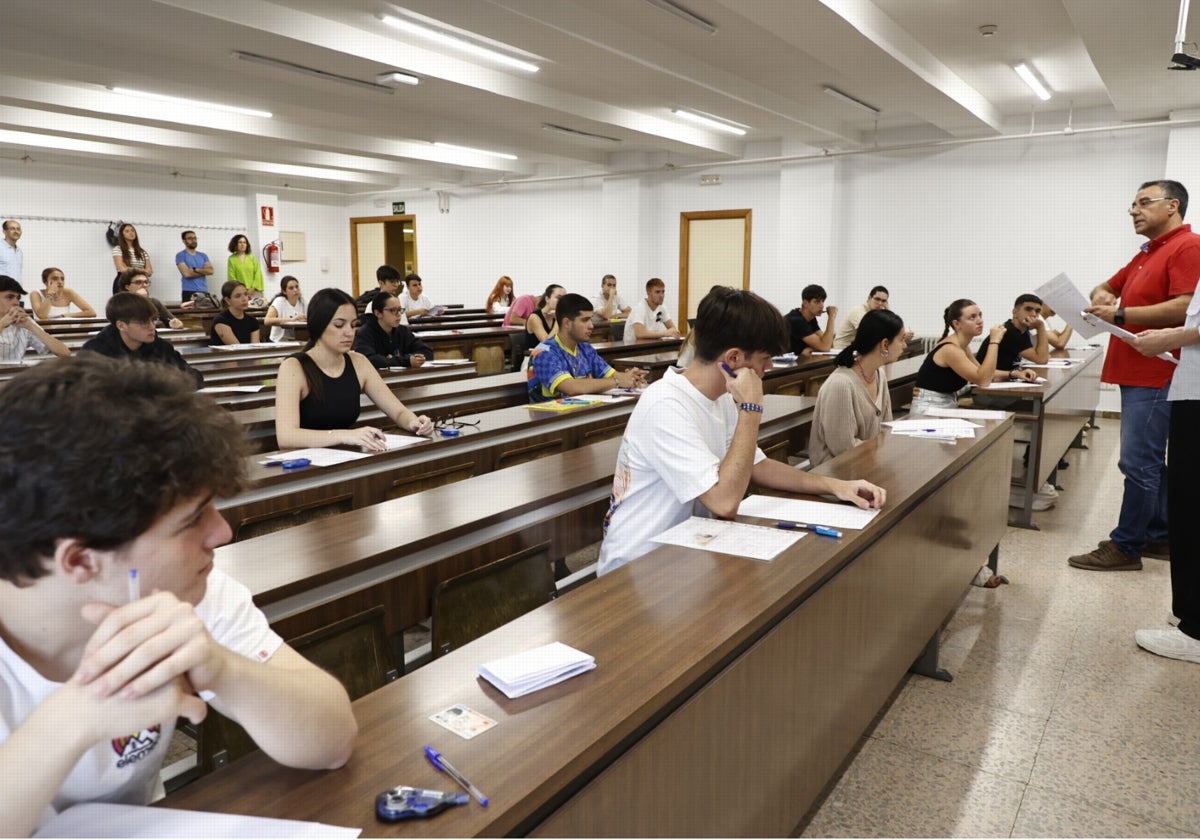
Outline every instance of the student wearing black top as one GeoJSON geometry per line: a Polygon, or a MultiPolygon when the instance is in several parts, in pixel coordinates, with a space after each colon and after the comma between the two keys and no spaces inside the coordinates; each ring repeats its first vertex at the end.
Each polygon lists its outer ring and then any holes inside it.
{"type": "Polygon", "coordinates": [[[370,303],[375,318],[364,318],[355,336],[353,350],[365,356],[376,369],[392,367],[419,367],[433,358],[433,350],[418,339],[412,330],[400,323],[403,311],[398,297],[388,292],[379,292],[370,303]]]}
{"type": "Polygon", "coordinates": [[[151,299],[143,295],[130,292],[120,292],[111,297],[105,306],[105,315],[110,324],[85,343],[81,349],[114,358],[124,358],[163,363],[188,373],[193,379],[197,388],[203,387],[203,377],[199,372],[187,364],[171,343],[157,336],[155,328],[156,309],[151,299]]]}
{"type": "Polygon", "coordinates": [[[309,301],[307,319],[310,337],[302,351],[285,359],[279,367],[275,405],[277,442],[281,449],[320,447],[340,444],[358,446],[371,451],[383,451],[386,447],[383,433],[373,426],[351,428],[359,416],[360,393],[364,393],[400,428],[424,437],[433,434],[432,420],[407,409],[384,382],[366,357],[352,350],[357,313],[353,297],[338,289],[321,289],[309,301]]]}
{"type": "Polygon", "coordinates": [[[377,287],[363,292],[355,302],[360,305],[365,307],[364,320],[369,320],[373,315],[371,305],[376,296],[385,292],[394,295],[398,295],[401,282],[401,274],[396,268],[388,264],[383,264],[376,269],[377,287]]]}
{"type": "MultiPolygon", "coordinates": [[[[1041,317],[1043,303],[1040,298],[1032,294],[1022,294],[1014,302],[1013,317],[1004,324],[1005,332],[1000,341],[996,366],[999,371],[1011,370],[1017,366],[1022,358],[1036,364],[1045,365],[1049,358],[1049,347],[1047,329],[1041,317]],[[1037,330],[1036,344],[1030,334],[1031,329],[1037,330]]],[[[982,363],[989,347],[981,345],[976,354],[976,360],[982,363]]]]}
{"type": "Polygon", "coordinates": [[[972,340],[983,333],[984,323],[981,310],[974,302],[966,299],[958,299],[946,308],[943,315],[945,327],[942,338],[924,360],[916,378],[914,395],[909,416],[918,416],[935,407],[957,407],[957,393],[968,384],[984,386],[993,381],[1012,379],[1031,381],[1037,377],[1032,370],[997,371],[996,364],[1001,339],[1006,329],[1003,324],[992,327],[984,349],[983,361],[979,362],[969,353],[969,346],[972,340]]]}
{"type": "Polygon", "coordinates": [[[802,305],[789,312],[786,317],[790,333],[791,351],[798,356],[803,355],[811,356],[813,351],[828,352],[832,347],[835,334],[835,324],[838,309],[834,306],[825,307],[826,291],[820,285],[812,284],[802,289],[802,305]],[[829,315],[825,329],[821,330],[817,319],[823,313],[829,315]]]}
{"type": "Polygon", "coordinates": [[[157,317],[162,326],[172,329],[181,329],[183,325],[182,321],[174,317],[161,301],[149,295],[150,280],[141,269],[132,269],[120,273],[117,278],[118,292],[132,292],[146,297],[156,310],[157,317]]]}
{"type": "Polygon", "coordinates": [[[221,288],[223,310],[214,319],[209,345],[215,346],[256,343],[260,342],[261,326],[257,318],[246,314],[251,299],[246,286],[238,281],[227,281],[221,288]]]}

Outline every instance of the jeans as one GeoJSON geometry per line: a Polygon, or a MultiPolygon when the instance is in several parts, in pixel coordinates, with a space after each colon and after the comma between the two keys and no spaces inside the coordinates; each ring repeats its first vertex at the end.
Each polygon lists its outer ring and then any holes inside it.
{"type": "Polygon", "coordinates": [[[1200,439],[1195,432],[1200,425],[1200,400],[1182,400],[1171,403],[1169,450],[1167,473],[1169,521],[1175,524],[1170,529],[1172,600],[1173,613],[1180,619],[1179,630],[1193,638],[1200,639],[1200,532],[1190,520],[1195,504],[1189,504],[1190,493],[1194,491],[1195,477],[1200,466],[1200,439]]]}
{"type": "Polygon", "coordinates": [[[1170,407],[1167,401],[1169,386],[1161,389],[1121,385],[1121,424],[1119,469],[1125,478],[1122,502],[1117,526],[1110,534],[1110,539],[1127,555],[1139,558],[1147,542],[1167,539],[1167,485],[1165,473],[1166,449],[1170,418],[1170,407]]]}
{"type": "Polygon", "coordinates": [[[914,396],[911,402],[909,416],[914,417],[922,415],[932,408],[959,408],[957,394],[939,392],[921,388],[914,396]]]}

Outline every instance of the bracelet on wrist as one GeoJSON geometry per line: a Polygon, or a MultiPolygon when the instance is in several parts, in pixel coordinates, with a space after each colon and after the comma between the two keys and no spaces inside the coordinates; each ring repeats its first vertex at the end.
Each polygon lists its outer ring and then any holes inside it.
{"type": "Polygon", "coordinates": [[[738,410],[741,411],[752,412],[762,414],[764,409],[762,405],[755,403],[748,402],[738,403],[738,410]]]}

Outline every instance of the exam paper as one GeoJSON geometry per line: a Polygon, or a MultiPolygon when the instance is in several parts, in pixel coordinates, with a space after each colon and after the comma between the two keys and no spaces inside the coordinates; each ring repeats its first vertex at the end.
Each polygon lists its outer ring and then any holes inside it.
{"type": "MultiPolygon", "coordinates": [[[[1107,332],[1121,339],[1126,341],[1135,337],[1135,334],[1118,326],[1111,324],[1096,316],[1089,313],[1080,313],[1087,323],[1095,325],[1099,329],[1107,332]]],[[[1163,352],[1156,357],[1178,365],[1178,360],[1170,352],[1163,352]]]]}
{"type": "Polygon", "coordinates": [[[763,561],[769,561],[804,536],[806,532],[779,529],[724,520],[693,516],[683,522],[652,538],[653,542],[700,549],[763,561]]]}
{"type": "Polygon", "coordinates": [[[364,453],[328,448],[308,448],[293,451],[277,453],[270,456],[270,460],[284,461],[289,460],[308,459],[312,466],[329,466],[343,463],[367,457],[364,453]]]}
{"type": "Polygon", "coordinates": [[[478,666],[478,674],[512,699],[558,683],[596,667],[595,658],[560,642],[553,642],[537,648],[512,655],[478,666]]]}
{"type": "Polygon", "coordinates": [[[109,803],[83,803],[69,808],[57,815],[35,833],[34,837],[147,838],[291,838],[355,838],[361,834],[361,829],[334,826],[320,823],[109,803]]]}
{"type": "Polygon", "coordinates": [[[1008,413],[1002,410],[980,409],[944,408],[930,408],[925,413],[925,417],[959,418],[981,420],[1004,420],[1008,413]]]}
{"type": "Polygon", "coordinates": [[[1096,327],[1083,319],[1081,311],[1091,305],[1090,302],[1065,273],[1061,273],[1033,292],[1052,308],[1081,338],[1091,338],[1099,331],[1096,327]]]}
{"type": "Polygon", "coordinates": [[[258,385],[236,386],[213,386],[201,388],[200,393],[220,394],[221,393],[256,393],[261,391],[264,386],[260,384],[258,385]]]}
{"type": "Polygon", "coordinates": [[[384,434],[385,443],[388,450],[396,449],[424,442],[428,442],[431,438],[412,435],[384,434]]]}
{"type": "Polygon", "coordinates": [[[827,526],[836,529],[864,529],[878,514],[879,510],[864,510],[848,504],[819,502],[760,495],[750,495],[742,501],[738,511],[741,515],[827,526]]]}
{"type": "Polygon", "coordinates": [[[427,361],[421,366],[446,367],[464,365],[472,363],[471,359],[435,359],[427,361]]]}
{"type": "MultiPolygon", "coordinates": [[[[1043,377],[1037,377],[1034,382],[1018,381],[993,382],[983,387],[989,390],[1002,390],[1025,389],[1042,386],[1048,381],[1043,377]]],[[[976,389],[981,388],[977,384],[976,389]]]]}

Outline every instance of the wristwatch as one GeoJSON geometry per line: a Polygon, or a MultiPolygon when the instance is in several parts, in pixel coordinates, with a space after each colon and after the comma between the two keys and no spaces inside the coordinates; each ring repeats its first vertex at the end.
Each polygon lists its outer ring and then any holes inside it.
{"type": "Polygon", "coordinates": [[[1114,325],[1121,326],[1125,325],[1125,310],[1122,306],[1116,309],[1114,317],[1114,325]]]}
{"type": "Polygon", "coordinates": [[[748,402],[738,403],[738,409],[741,411],[746,411],[750,412],[763,413],[763,406],[759,404],[748,402]]]}

